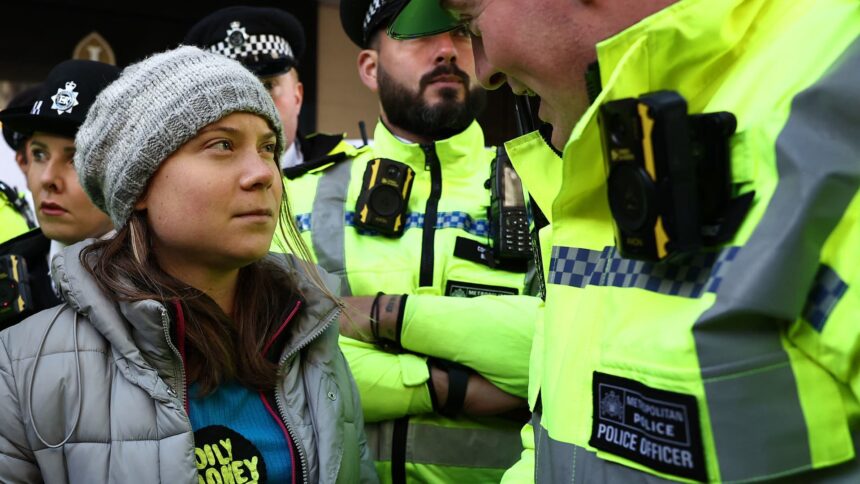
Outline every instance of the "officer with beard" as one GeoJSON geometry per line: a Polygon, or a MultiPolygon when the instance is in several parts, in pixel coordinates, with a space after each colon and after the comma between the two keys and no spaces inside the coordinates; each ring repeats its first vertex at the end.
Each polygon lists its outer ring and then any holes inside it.
{"type": "Polygon", "coordinates": [[[358,56],[358,73],[364,85],[379,96],[381,115],[375,129],[373,145],[364,147],[354,158],[287,182],[286,188],[298,225],[320,266],[341,278],[341,293],[348,308],[341,317],[341,344],[360,391],[369,442],[382,482],[498,482],[506,468],[518,459],[519,430],[524,419],[529,353],[542,300],[525,294],[532,272],[526,270],[528,254],[518,264],[491,257],[488,209],[491,204],[490,174],[498,150],[485,147],[482,129],[475,120],[485,102],[485,92],[476,84],[470,36],[459,30],[417,40],[396,41],[383,34],[397,8],[394,1],[346,0],[341,2],[341,22],[350,39],[363,49],[358,56]]]}

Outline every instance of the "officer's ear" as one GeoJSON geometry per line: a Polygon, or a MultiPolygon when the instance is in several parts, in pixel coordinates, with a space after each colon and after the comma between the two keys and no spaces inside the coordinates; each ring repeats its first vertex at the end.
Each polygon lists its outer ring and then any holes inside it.
{"type": "Polygon", "coordinates": [[[22,148],[15,152],[15,160],[19,168],[26,177],[29,169],[29,165],[26,150],[22,148]]]}
{"type": "Polygon", "coordinates": [[[377,71],[378,67],[378,51],[370,49],[363,49],[358,56],[358,70],[360,79],[368,89],[375,93],[378,91],[377,71]]]}

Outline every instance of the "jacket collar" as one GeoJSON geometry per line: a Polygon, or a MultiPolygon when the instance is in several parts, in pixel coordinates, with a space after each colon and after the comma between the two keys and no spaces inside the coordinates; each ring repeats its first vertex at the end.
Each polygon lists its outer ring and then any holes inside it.
{"type": "MultiPolygon", "coordinates": [[[[53,277],[64,298],[75,311],[87,317],[90,323],[111,345],[116,363],[132,382],[136,382],[154,397],[165,394],[164,379],[176,378],[176,355],[168,344],[171,320],[170,315],[165,306],[153,299],[134,302],[116,302],[103,291],[92,276],[82,265],[79,258],[80,251],[96,240],[90,239],[65,248],[53,261],[53,277]]],[[[337,315],[336,304],[311,284],[294,257],[274,254],[268,256],[293,275],[304,302],[301,310],[290,323],[290,330],[278,340],[278,344],[283,344],[282,355],[297,351],[317,337],[337,315]]]]}
{"type": "MultiPolygon", "coordinates": [[[[471,163],[479,162],[486,164],[485,160],[480,160],[474,155],[484,148],[484,137],[482,129],[477,121],[473,121],[465,130],[453,136],[433,143],[442,167],[446,172],[450,171],[452,175],[459,171],[468,172],[473,172],[476,166],[471,163]]],[[[374,156],[378,156],[388,158],[408,164],[417,173],[424,172],[424,149],[421,144],[405,142],[394,136],[381,120],[377,124],[374,134],[373,149],[374,156]]]]}
{"type": "MultiPolygon", "coordinates": [[[[564,149],[563,185],[553,205],[570,212],[576,206],[605,220],[609,219],[605,193],[605,171],[602,160],[597,117],[599,107],[607,101],[640,95],[659,90],[676,90],[687,99],[689,113],[732,110],[738,116],[738,131],[742,131],[749,120],[738,112],[737,97],[721,96],[727,82],[749,82],[736,74],[749,69],[751,62],[760,62],[757,56],[746,56],[747,52],[764,48],[770,39],[766,28],[782,15],[781,2],[769,0],[684,0],[670,6],[596,46],[603,88],[599,95],[576,125],[564,149]]],[[[750,98],[747,109],[753,109],[757,101],[750,98]]],[[[609,236],[605,243],[611,245],[613,240],[609,236]]],[[[737,93],[740,87],[728,90],[737,93]]]]}

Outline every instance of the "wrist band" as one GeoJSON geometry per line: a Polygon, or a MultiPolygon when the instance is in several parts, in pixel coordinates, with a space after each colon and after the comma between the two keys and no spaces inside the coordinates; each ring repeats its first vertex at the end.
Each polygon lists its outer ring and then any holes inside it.
{"type": "Polygon", "coordinates": [[[473,373],[471,369],[463,365],[445,360],[433,359],[432,364],[442,370],[446,371],[448,378],[448,389],[446,402],[442,407],[438,409],[438,413],[449,418],[455,418],[462,410],[465,400],[469,376],[473,373]]]}
{"type": "Polygon", "coordinates": [[[379,329],[379,307],[380,297],[384,295],[384,293],[380,291],[376,295],[372,303],[370,311],[369,319],[371,332],[374,344],[379,344],[380,340],[379,329]]]}
{"type": "Polygon", "coordinates": [[[434,367],[432,364],[430,359],[428,359],[427,364],[429,376],[427,383],[428,388],[431,401],[432,408],[434,412],[439,412],[438,398],[435,386],[433,380],[433,371],[434,367]]]}
{"type": "Polygon", "coordinates": [[[406,304],[407,299],[407,295],[405,294],[401,296],[400,301],[398,314],[396,324],[395,343],[398,348],[402,349],[401,337],[406,304]]]}

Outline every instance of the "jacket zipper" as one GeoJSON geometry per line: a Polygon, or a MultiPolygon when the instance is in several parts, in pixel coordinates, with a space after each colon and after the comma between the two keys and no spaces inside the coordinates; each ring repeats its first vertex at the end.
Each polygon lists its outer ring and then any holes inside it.
{"type": "Polygon", "coordinates": [[[179,366],[180,370],[180,381],[178,385],[179,391],[173,388],[169,388],[169,391],[177,393],[181,400],[183,412],[186,416],[186,420],[188,421],[190,427],[190,418],[185,410],[187,405],[187,394],[185,386],[185,373],[184,362],[180,353],[171,340],[169,329],[169,319],[166,314],[166,310],[162,308],[161,312],[163,328],[166,341],[169,347],[180,362],[179,366]]]}
{"type": "MultiPolygon", "coordinates": [[[[295,444],[299,455],[302,474],[302,482],[308,484],[309,482],[307,457],[301,442],[298,438],[288,417],[285,411],[281,396],[282,383],[279,381],[275,389],[275,399],[277,408],[291,438],[295,444]]],[[[327,330],[340,313],[339,309],[335,308],[331,312],[323,324],[299,345],[294,348],[280,359],[278,366],[282,367],[287,360],[296,354],[327,330]]]]}
{"type": "Polygon", "coordinates": [[[434,144],[421,144],[425,157],[425,171],[430,171],[431,181],[431,188],[429,197],[426,203],[423,230],[419,282],[419,287],[433,286],[434,272],[435,232],[436,228],[438,205],[442,189],[442,176],[440,163],[434,144]]]}

